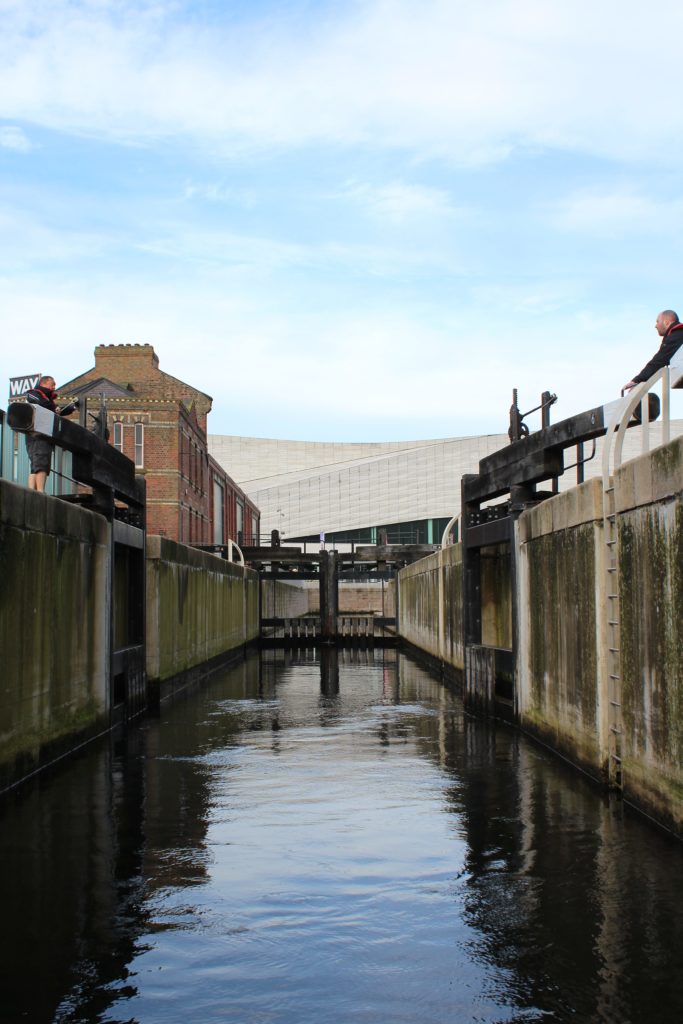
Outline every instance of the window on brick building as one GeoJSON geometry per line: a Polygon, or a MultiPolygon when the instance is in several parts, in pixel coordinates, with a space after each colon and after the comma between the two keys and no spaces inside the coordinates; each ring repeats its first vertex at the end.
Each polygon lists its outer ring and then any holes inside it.
{"type": "Polygon", "coordinates": [[[225,494],[223,486],[216,480],[214,480],[213,501],[213,544],[223,544],[225,540],[225,494]]]}
{"type": "Polygon", "coordinates": [[[241,545],[244,540],[244,503],[238,499],[237,504],[237,543],[241,545]]]}
{"type": "Polygon", "coordinates": [[[118,451],[123,452],[123,423],[119,421],[114,423],[113,441],[113,445],[118,451]]]}
{"type": "Polygon", "coordinates": [[[254,545],[258,544],[258,519],[256,515],[252,513],[251,520],[252,529],[251,538],[251,543],[254,545]]]}
{"type": "Polygon", "coordinates": [[[144,427],[142,423],[135,423],[135,468],[141,468],[144,466],[144,427]]]}

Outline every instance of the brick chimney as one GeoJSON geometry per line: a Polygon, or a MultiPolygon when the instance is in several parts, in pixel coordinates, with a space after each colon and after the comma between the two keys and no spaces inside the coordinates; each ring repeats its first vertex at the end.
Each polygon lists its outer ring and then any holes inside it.
{"type": "Polygon", "coordinates": [[[95,348],[96,371],[99,376],[105,377],[117,383],[140,382],[157,380],[159,376],[159,361],[154,351],[153,346],[145,344],[129,344],[113,345],[100,345],[95,348]]]}

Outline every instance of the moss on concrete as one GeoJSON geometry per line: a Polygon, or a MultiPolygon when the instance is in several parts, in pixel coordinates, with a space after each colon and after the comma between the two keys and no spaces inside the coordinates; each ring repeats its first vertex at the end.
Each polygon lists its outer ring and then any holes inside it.
{"type": "Polygon", "coordinates": [[[480,589],[481,599],[482,643],[487,646],[508,649],[512,648],[512,566],[509,543],[481,548],[481,584],[480,589]]]}
{"type": "Polygon", "coordinates": [[[147,564],[147,595],[148,617],[147,640],[147,679],[153,683],[172,678],[234,650],[258,636],[258,575],[215,556],[162,538],[149,538],[147,564]]]}
{"type": "Polygon", "coordinates": [[[596,556],[595,524],[589,523],[574,528],[540,536],[525,546],[528,575],[528,607],[521,612],[528,617],[528,700],[521,710],[528,723],[549,730],[562,739],[563,752],[573,751],[575,759],[585,765],[587,755],[593,760],[593,769],[598,770],[599,755],[597,742],[598,694],[598,644],[595,590],[596,556]]]}
{"type": "Polygon", "coordinates": [[[71,508],[58,500],[21,489],[0,480],[0,649],[3,653],[0,680],[0,785],[10,784],[16,776],[42,762],[48,749],[99,726],[108,709],[105,676],[107,609],[106,592],[109,528],[104,520],[83,509],[71,508]]]}
{"type": "Polygon", "coordinates": [[[410,643],[434,657],[442,660],[450,667],[463,670],[464,664],[462,589],[462,553],[460,544],[456,544],[428,556],[401,570],[398,577],[399,634],[410,643]],[[441,585],[444,605],[442,634],[439,625],[439,589],[441,585]]]}
{"type": "Polygon", "coordinates": [[[631,511],[621,522],[619,535],[622,672],[622,699],[624,734],[624,770],[625,790],[635,799],[646,800],[659,815],[662,804],[667,806],[679,824],[683,824],[683,505],[679,499],[631,511]]]}

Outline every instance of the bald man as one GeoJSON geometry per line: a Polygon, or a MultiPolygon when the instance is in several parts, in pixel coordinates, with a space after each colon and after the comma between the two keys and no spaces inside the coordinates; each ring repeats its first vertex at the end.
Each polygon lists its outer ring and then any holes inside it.
{"type": "Polygon", "coordinates": [[[672,310],[664,310],[657,316],[655,327],[662,340],[660,347],[653,357],[635,377],[624,385],[623,391],[629,391],[637,384],[648,380],[657,370],[669,364],[672,358],[683,342],[683,325],[679,321],[678,315],[672,310]]]}

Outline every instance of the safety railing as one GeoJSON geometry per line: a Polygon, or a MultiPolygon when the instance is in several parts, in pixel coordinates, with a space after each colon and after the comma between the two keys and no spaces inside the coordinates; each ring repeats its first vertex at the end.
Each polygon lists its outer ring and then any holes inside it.
{"type": "Polygon", "coordinates": [[[603,481],[609,481],[612,472],[621,465],[623,456],[623,447],[627,429],[633,426],[634,415],[641,428],[641,454],[650,450],[651,438],[651,424],[656,416],[652,414],[657,405],[650,400],[657,397],[651,393],[661,380],[661,444],[668,444],[671,436],[671,390],[683,388],[683,350],[681,348],[670,365],[659,369],[649,380],[638,384],[625,396],[605,407],[605,412],[610,414],[602,455],[603,481]]]}
{"type": "MultiPolygon", "coordinates": [[[[6,411],[0,409],[0,478],[25,486],[27,485],[30,469],[28,456],[24,439],[20,433],[12,430],[8,424],[6,411]]],[[[46,482],[46,493],[60,496],[74,493],[77,488],[72,476],[71,453],[56,446],[53,451],[51,471],[46,482]]]]}

